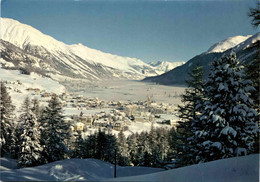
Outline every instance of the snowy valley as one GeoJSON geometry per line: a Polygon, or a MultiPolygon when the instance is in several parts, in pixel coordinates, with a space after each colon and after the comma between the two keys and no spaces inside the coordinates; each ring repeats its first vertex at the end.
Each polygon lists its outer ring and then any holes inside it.
{"type": "Polygon", "coordinates": [[[161,61],[146,63],[139,59],[115,55],[90,48],[80,43],[69,45],[55,39],[30,26],[9,18],[0,18],[1,29],[0,33],[1,47],[0,69],[1,77],[1,136],[0,181],[166,181],[178,181],[182,182],[195,181],[250,181],[254,182],[259,181],[259,97],[258,89],[259,85],[256,74],[260,58],[260,34],[230,37],[213,45],[206,51],[185,62],[175,62],[161,61]]]}

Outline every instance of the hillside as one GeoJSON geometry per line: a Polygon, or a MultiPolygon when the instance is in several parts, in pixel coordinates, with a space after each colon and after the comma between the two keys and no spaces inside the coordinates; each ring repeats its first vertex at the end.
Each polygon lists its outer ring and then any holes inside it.
{"type": "Polygon", "coordinates": [[[151,62],[148,64],[152,66],[153,67],[154,67],[155,70],[157,74],[162,74],[171,70],[175,68],[184,64],[186,62],[174,62],[162,61],[158,61],[156,62],[151,62]]]}
{"type": "MultiPolygon", "coordinates": [[[[9,62],[17,63],[22,60],[30,64],[33,69],[39,68],[46,72],[50,75],[55,74],[65,76],[72,78],[84,78],[89,80],[112,79],[118,78],[123,79],[140,79],[150,75],[157,75],[153,67],[135,58],[123,57],[102,52],[101,51],[89,48],[81,44],[68,45],[51,37],[28,25],[23,24],[15,20],[7,18],[1,18],[1,39],[3,43],[1,50],[5,60],[9,62]],[[26,57],[26,60],[22,59],[26,57]]],[[[21,63],[18,67],[25,67],[21,63]]]]}
{"type": "Polygon", "coordinates": [[[14,169],[15,161],[3,158],[1,158],[1,173],[0,171],[1,180],[6,181],[41,181],[45,180],[50,181],[121,181],[160,181],[165,182],[169,181],[188,182],[193,181],[200,182],[205,181],[216,182],[225,181],[232,182],[243,181],[258,182],[259,178],[259,153],[247,156],[230,158],[206,163],[164,171],[161,169],[145,167],[129,167],[131,166],[123,167],[117,166],[117,174],[118,178],[113,178],[113,165],[105,162],[94,159],[70,159],[59,161],[36,167],[20,169],[14,169]]]}
{"type": "Polygon", "coordinates": [[[250,182],[259,182],[259,163],[258,165],[259,158],[259,154],[254,154],[256,155],[252,155],[241,157],[236,157],[228,159],[219,160],[211,162],[175,169],[153,174],[138,176],[127,177],[123,178],[119,178],[113,181],[158,181],[165,182],[169,181],[188,182],[193,181],[200,182],[204,181],[211,182],[235,182],[239,181],[250,182]]]}
{"type": "MultiPolygon", "coordinates": [[[[15,160],[3,158],[0,158],[1,166],[0,177],[1,175],[1,180],[6,181],[67,181],[103,181],[107,179],[113,178],[114,174],[114,165],[106,162],[95,159],[70,159],[59,161],[54,162],[40,166],[28,168],[19,169],[15,169],[15,160]]],[[[117,166],[117,171],[118,177],[122,177],[153,173],[159,172],[163,170],[158,168],[140,167],[132,167],[128,166],[124,167],[117,166]]]]}
{"type": "Polygon", "coordinates": [[[247,39],[251,37],[251,35],[247,35],[249,36],[238,36],[230,37],[222,41],[217,43],[210,47],[208,51],[207,52],[207,53],[218,52],[223,52],[233,47],[234,47],[242,42],[243,42],[247,39]]]}
{"type": "MultiPolygon", "coordinates": [[[[143,81],[150,82],[154,82],[159,84],[168,85],[185,85],[185,80],[189,78],[188,73],[189,72],[191,71],[193,67],[199,64],[202,65],[205,72],[205,78],[207,77],[210,67],[210,65],[213,60],[221,58],[224,55],[228,54],[232,51],[234,51],[237,55],[238,59],[242,62],[249,62],[259,54],[260,54],[260,33],[258,33],[254,35],[249,37],[249,38],[235,46],[223,52],[219,51],[214,52],[210,51],[211,52],[205,52],[192,58],[183,65],[176,68],[170,71],[158,76],[154,76],[145,78],[143,81]]],[[[220,47],[217,48],[220,49],[220,47]]]]}

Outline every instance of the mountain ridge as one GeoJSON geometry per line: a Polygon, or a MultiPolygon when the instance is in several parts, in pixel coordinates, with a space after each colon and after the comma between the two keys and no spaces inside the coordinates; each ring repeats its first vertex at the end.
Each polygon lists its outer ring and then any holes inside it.
{"type": "Polygon", "coordinates": [[[239,35],[237,36],[230,37],[212,45],[207,51],[207,53],[214,53],[212,52],[218,53],[218,52],[220,53],[225,51],[236,46],[242,42],[243,42],[252,36],[252,35],[243,36],[239,35]]]}
{"type": "Polygon", "coordinates": [[[76,44],[68,45],[60,41],[59,41],[48,35],[46,35],[31,26],[21,23],[16,20],[11,19],[7,18],[1,18],[1,39],[10,43],[18,47],[26,52],[41,58],[46,59],[52,59],[52,62],[57,62],[58,61],[66,67],[69,67],[74,70],[74,74],[80,77],[84,77],[85,72],[89,69],[89,65],[102,67],[105,69],[110,70],[111,74],[111,77],[117,78],[134,79],[140,79],[146,76],[151,75],[155,75],[157,74],[150,65],[147,64],[136,58],[132,58],[119,56],[93,49],[87,47],[82,44],[76,44]],[[81,65],[74,65],[79,64],[81,65]]]}
{"type": "Polygon", "coordinates": [[[156,62],[151,62],[147,64],[152,65],[150,66],[154,67],[155,71],[159,74],[162,74],[171,70],[175,68],[184,64],[186,62],[174,62],[162,61],[158,61],[156,62]]]}
{"type": "Polygon", "coordinates": [[[205,73],[205,77],[204,78],[206,79],[210,69],[211,63],[213,61],[222,57],[222,56],[230,54],[232,51],[236,53],[237,54],[237,58],[243,63],[247,63],[249,62],[256,57],[260,55],[260,32],[250,37],[249,38],[235,46],[223,52],[204,52],[199,55],[195,56],[191,59],[187,61],[184,65],[177,67],[170,71],[157,76],[147,77],[142,81],[149,82],[153,82],[158,84],[169,85],[178,85],[185,86],[185,80],[189,79],[189,75],[188,74],[192,69],[195,66],[199,64],[199,65],[203,66],[203,69],[205,73]]]}

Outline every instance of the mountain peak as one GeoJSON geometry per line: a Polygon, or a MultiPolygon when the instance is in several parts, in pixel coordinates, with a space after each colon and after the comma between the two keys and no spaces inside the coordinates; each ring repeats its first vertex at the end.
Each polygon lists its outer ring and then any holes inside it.
{"type": "Polygon", "coordinates": [[[252,35],[243,36],[239,35],[239,36],[230,37],[215,44],[208,49],[207,53],[215,53],[213,52],[219,53],[223,52],[229,49],[234,47],[252,36],[252,35]]]}
{"type": "Polygon", "coordinates": [[[176,67],[183,65],[186,62],[174,62],[162,61],[159,61],[155,62],[151,62],[148,64],[155,68],[156,72],[159,74],[161,74],[169,71],[175,68],[176,67]]]}
{"type": "Polygon", "coordinates": [[[1,18],[1,30],[0,34],[2,40],[6,41],[23,50],[39,57],[46,59],[52,59],[53,64],[58,64],[57,59],[63,68],[65,64],[75,75],[82,75],[85,77],[85,73],[91,71],[90,66],[96,69],[97,78],[103,74],[98,73],[100,68],[101,67],[108,71],[108,70],[112,70],[113,76],[111,77],[120,78],[120,77],[125,78],[121,75],[125,75],[130,78],[128,75],[133,76],[139,79],[147,76],[156,75],[156,73],[152,66],[149,65],[138,59],[134,58],[124,57],[107,53],[87,47],[80,43],[78,44],[68,45],[60,41],[59,41],[48,35],[44,34],[31,26],[24,24],[12,19],[6,18],[1,18]],[[95,66],[99,65],[100,67],[95,67],[95,66]],[[118,74],[121,74],[119,77],[118,74]]]}

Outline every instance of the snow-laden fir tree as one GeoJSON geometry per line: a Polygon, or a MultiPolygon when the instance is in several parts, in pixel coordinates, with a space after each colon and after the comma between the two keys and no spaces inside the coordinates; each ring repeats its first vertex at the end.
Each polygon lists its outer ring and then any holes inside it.
{"type": "Polygon", "coordinates": [[[202,127],[200,122],[196,122],[196,119],[199,115],[201,110],[199,106],[203,101],[204,96],[203,95],[203,80],[204,72],[202,66],[198,65],[193,68],[189,74],[189,78],[186,82],[187,88],[182,96],[182,102],[185,105],[179,105],[179,118],[182,120],[178,122],[177,131],[178,139],[175,145],[176,153],[176,161],[179,166],[185,166],[190,165],[195,163],[193,154],[196,149],[196,142],[195,138],[192,138],[193,132],[194,130],[198,130],[202,127]]]}
{"type": "MultiPolygon", "coordinates": [[[[254,104],[254,108],[258,113],[259,115],[260,111],[260,73],[260,49],[259,51],[253,60],[249,63],[245,65],[246,71],[246,78],[252,81],[253,84],[251,85],[256,89],[254,89],[250,91],[252,100],[253,100],[254,104]]],[[[254,151],[255,153],[259,153],[259,146],[260,144],[259,131],[258,134],[256,137],[256,142],[254,147],[254,151]]],[[[258,128],[260,123],[259,116],[258,117],[258,128]]],[[[257,43],[258,42],[254,43],[257,44],[257,43]]]]}
{"type": "Polygon", "coordinates": [[[129,136],[128,135],[127,142],[129,154],[130,164],[136,166],[139,164],[138,157],[139,157],[138,148],[138,143],[137,141],[138,133],[134,134],[136,133],[133,134],[129,136]]]}
{"type": "Polygon", "coordinates": [[[11,139],[10,150],[11,148],[11,158],[15,159],[19,159],[18,158],[20,147],[21,135],[22,129],[21,131],[22,126],[21,128],[22,123],[21,122],[17,122],[13,124],[13,128],[11,134],[12,138],[11,139]]]}
{"type": "Polygon", "coordinates": [[[87,148],[85,140],[82,137],[81,132],[77,134],[76,139],[74,143],[73,151],[72,152],[72,156],[70,157],[75,158],[86,158],[86,149],[87,151],[86,146],[87,148]]]}
{"type": "Polygon", "coordinates": [[[246,74],[246,78],[252,81],[252,85],[255,89],[250,91],[251,95],[251,97],[254,103],[254,107],[257,112],[260,113],[260,107],[259,109],[260,100],[259,102],[260,96],[260,81],[259,83],[260,77],[260,51],[253,60],[249,63],[245,65],[246,74]]]}
{"type": "Polygon", "coordinates": [[[124,166],[129,165],[129,156],[127,140],[122,130],[121,130],[118,135],[117,140],[117,152],[118,156],[117,154],[118,165],[124,166]]]}
{"type": "Polygon", "coordinates": [[[44,149],[43,156],[46,161],[44,162],[51,162],[64,159],[66,155],[67,151],[67,148],[64,142],[64,140],[69,134],[69,124],[65,122],[64,118],[61,104],[57,96],[53,96],[49,102],[48,106],[44,109],[42,116],[40,120],[41,124],[41,128],[42,144],[44,145],[44,149]]]}
{"type": "Polygon", "coordinates": [[[86,158],[95,158],[95,154],[97,150],[96,134],[91,134],[93,135],[88,136],[85,142],[86,151],[84,155],[86,155],[86,158]]]}
{"type": "Polygon", "coordinates": [[[156,129],[158,141],[157,144],[158,155],[157,162],[154,167],[162,167],[167,163],[169,162],[171,158],[168,157],[170,151],[170,147],[168,139],[169,131],[164,128],[158,128],[156,129]]]}
{"type": "Polygon", "coordinates": [[[10,145],[12,142],[12,132],[14,128],[13,123],[14,116],[13,113],[15,108],[12,103],[11,98],[9,95],[9,94],[5,85],[2,81],[0,90],[1,88],[0,98],[1,96],[0,103],[0,117],[1,123],[0,121],[1,129],[0,145],[1,151],[1,157],[8,155],[10,155],[11,150],[10,145]]]}
{"type": "Polygon", "coordinates": [[[43,150],[40,144],[40,134],[39,125],[37,121],[37,119],[35,115],[31,110],[26,110],[29,108],[26,106],[30,106],[30,101],[28,97],[27,97],[23,105],[25,106],[24,111],[20,116],[21,128],[20,145],[19,150],[18,161],[18,165],[20,168],[27,167],[36,166],[40,164],[42,150],[43,150]]]}
{"type": "Polygon", "coordinates": [[[149,133],[147,138],[145,139],[149,141],[149,150],[151,151],[150,162],[150,166],[153,167],[163,167],[164,163],[169,161],[168,160],[169,144],[167,138],[168,140],[168,132],[166,132],[166,130],[162,128],[154,128],[153,124],[152,123],[151,130],[149,133]]]}
{"type": "Polygon", "coordinates": [[[244,77],[243,67],[239,66],[239,63],[234,52],[231,54],[213,62],[212,66],[205,88],[205,92],[207,99],[203,105],[202,115],[200,117],[200,121],[204,123],[204,128],[195,132],[195,135],[200,142],[196,146],[200,148],[196,158],[197,162],[204,162],[241,155],[246,155],[252,153],[253,149],[254,140],[258,130],[256,122],[257,118],[257,113],[253,108],[253,103],[249,96],[250,96],[250,90],[254,89],[251,85],[251,81],[243,79],[244,77]]]}
{"type": "Polygon", "coordinates": [[[147,166],[151,167],[153,165],[153,161],[154,161],[152,157],[151,143],[150,141],[148,132],[144,131],[137,135],[135,136],[137,136],[138,152],[136,158],[137,158],[138,166],[147,166]]]}
{"type": "Polygon", "coordinates": [[[40,118],[42,111],[41,107],[40,106],[39,100],[35,98],[32,100],[32,104],[31,102],[32,106],[31,109],[34,114],[35,114],[37,118],[40,118]]]}
{"type": "Polygon", "coordinates": [[[168,135],[166,136],[168,136],[167,140],[169,145],[169,150],[167,155],[168,159],[168,160],[173,161],[175,158],[176,160],[176,145],[181,142],[179,140],[179,135],[176,130],[175,127],[173,127],[168,131],[168,135]]]}
{"type": "Polygon", "coordinates": [[[31,111],[31,102],[28,96],[27,95],[22,105],[20,110],[22,113],[26,113],[30,111],[31,111]]]}

